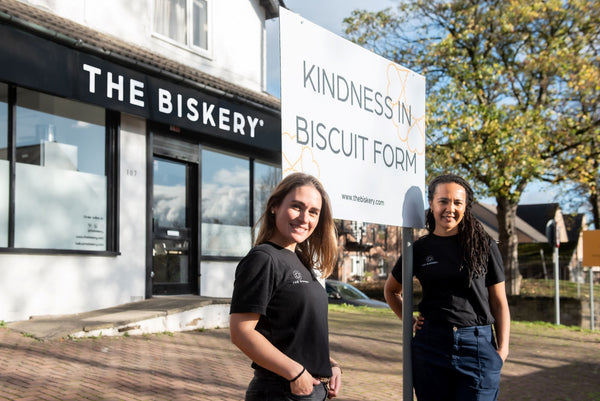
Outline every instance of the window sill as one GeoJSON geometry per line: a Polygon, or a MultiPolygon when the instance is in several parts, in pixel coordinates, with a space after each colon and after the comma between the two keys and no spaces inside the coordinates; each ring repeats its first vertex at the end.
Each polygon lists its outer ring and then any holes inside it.
{"type": "Polygon", "coordinates": [[[56,255],[88,256],[109,257],[113,257],[121,255],[121,253],[117,251],[101,251],[79,250],[70,250],[48,249],[38,249],[16,248],[0,248],[0,254],[20,254],[43,255],[47,255],[51,256],[56,255]]]}
{"type": "Polygon", "coordinates": [[[157,33],[152,33],[152,37],[161,41],[162,42],[167,43],[173,46],[186,51],[195,55],[200,56],[212,62],[213,58],[212,52],[209,47],[209,49],[203,49],[198,47],[190,46],[180,43],[172,39],[157,33]]]}

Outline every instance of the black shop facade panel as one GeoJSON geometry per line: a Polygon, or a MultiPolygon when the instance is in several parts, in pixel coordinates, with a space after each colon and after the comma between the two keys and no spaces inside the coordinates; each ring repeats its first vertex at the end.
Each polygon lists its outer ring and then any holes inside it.
{"type": "MultiPolygon", "coordinates": [[[[251,228],[259,216],[267,195],[281,177],[280,160],[281,155],[280,116],[278,111],[222,90],[203,89],[196,83],[163,73],[150,73],[148,65],[137,69],[108,56],[104,57],[81,50],[76,41],[59,43],[6,24],[0,24],[0,92],[5,91],[6,110],[16,110],[22,104],[48,114],[53,109],[84,127],[99,127],[86,143],[80,138],[58,141],[57,128],[50,123],[38,128],[29,145],[38,147],[37,140],[42,142],[42,151],[33,152],[19,145],[18,121],[11,112],[6,112],[6,140],[0,142],[0,161],[18,174],[6,174],[7,200],[0,203],[0,253],[21,255],[24,259],[33,254],[69,256],[106,256],[100,264],[109,265],[123,255],[119,235],[119,211],[124,200],[119,198],[119,170],[127,167],[118,161],[120,116],[131,115],[146,121],[146,178],[144,182],[146,194],[146,234],[138,236],[146,245],[143,295],[194,293],[209,296],[229,296],[235,264],[252,245],[251,228]],[[88,187],[100,187],[100,191],[92,190],[85,200],[66,202],[57,195],[39,197],[40,209],[44,199],[55,197],[57,214],[67,204],[83,203],[82,210],[72,222],[64,222],[66,235],[65,239],[53,239],[41,212],[27,221],[20,215],[27,215],[17,201],[24,179],[20,181],[19,169],[25,170],[26,158],[35,153],[37,158],[31,166],[43,166],[40,154],[44,154],[46,164],[57,163],[83,175],[88,187]],[[31,223],[45,226],[38,242],[32,241],[24,227],[31,223]],[[51,150],[60,155],[51,159],[51,150]]],[[[110,305],[131,300],[122,298],[104,301],[110,305]]],[[[96,306],[91,304],[79,308],[85,310],[96,306]]],[[[34,198],[28,209],[36,208],[34,198]]],[[[132,290],[136,297],[143,294],[132,290]]],[[[138,173],[128,170],[127,175],[138,173]]]]}

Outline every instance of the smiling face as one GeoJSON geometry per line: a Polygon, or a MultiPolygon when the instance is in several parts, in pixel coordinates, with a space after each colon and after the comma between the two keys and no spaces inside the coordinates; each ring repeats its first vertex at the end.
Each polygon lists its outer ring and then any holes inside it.
{"type": "Polygon", "coordinates": [[[458,234],[459,230],[458,227],[463,218],[467,204],[465,188],[459,184],[452,182],[448,183],[441,183],[436,186],[433,198],[429,203],[430,208],[435,220],[435,227],[434,234],[440,236],[448,236],[458,234]]]}
{"type": "Polygon", "coordinates": [[[322,203],[322,199],[318,190],[314,187],[310,185],[296,187],[289,192],[282,201],[280,205],[272,208],[270,212],[275,214],[276,231],[270,239],[270,241],[288,249],[294,251],[297,244],[302,242],[309,238],[318,224],[322,203]]]}

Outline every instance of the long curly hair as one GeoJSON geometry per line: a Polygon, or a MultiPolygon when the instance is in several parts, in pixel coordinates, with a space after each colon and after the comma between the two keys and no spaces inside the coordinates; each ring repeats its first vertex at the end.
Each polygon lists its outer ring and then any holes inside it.
{"type": "MultiPolygon", "coordinates": [[[[469,286],[474,278],[483,275],[487,272],[489,252],[491,237],[485,231],[480,222],[476,219],[472,213],[472,207],[474,200],[474,194],[472,189],[468,182],[458,175],[452,174],[445,174],[435,177],[430,183],[428,189],[428,199],[432,203],[437,185],[448,183],[455,183],[463,187],[466,193],[466,205],[464,215],[458,226],[458,239],[462,250],[463,258],[463,266],[467,267],[469,274],[469,286]]],[[[436,227],[434,215],[429,208],[426,218],[426,227],[430,234],[434,232],[436,227]]]]}
{"type": "Polygon", "coordinates": [[[310,237],[301,243],[296,245],[295,251],[299,258],[305,266],[319,270],[323,278],[328,277],[333,271],[337,258],[337,237],[330,204],[329,198],[320,181],[313,176],[303,173],[292,173],[284,178],[277,186],[269,197],[265,208],[256,226],[260,226],[255,242],[256,245],[269,241],[277,231],[275,215],[269,212],[279,206],[290,191],[302,186],[312,186],[321,194],[322,203],[318,222],[310,237]]]}

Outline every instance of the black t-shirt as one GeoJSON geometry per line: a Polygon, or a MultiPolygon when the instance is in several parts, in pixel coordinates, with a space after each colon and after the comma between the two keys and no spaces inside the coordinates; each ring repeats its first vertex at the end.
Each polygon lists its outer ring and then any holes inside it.
{"type": "MultiPolygon", "coordinates": [[[[493,324],[495,319],[490,312],[488,287],[501,282],[505,280],[502,260],[498,247],[494,241],[490,240],[490,251],[486,275],[474,277],[470,287],[468,268],[464,266],[457,234],[456,236],[443,237],[430,234],[416,240],[413,245],[413,273],[418,279],[423,289],[423,298],[419,305],[419,310],[426,319],[435,322],[442,322],[454,324],[460,326],[472,326],[493,324]]],[[[400,257],[393,269],[392,274],[398,282],[402,283],[402,263],[400,257]]]]}
{"type": "MultiPolygon", "coordinates": [[[[253,248],[237,265],[230,313],[256,313],[260,315],[256,330],[266,337],[274,346],[292,359],[303,365],[313,376],[328,377],[332,375],[329,357],[328,324],[328,298],[325,290],[312,271],[305,267],[294,252],[271,243],[263,243],[253,248]]],[[[256,364],[252,363],[254,369],[263,369],[256,364]]]]}

